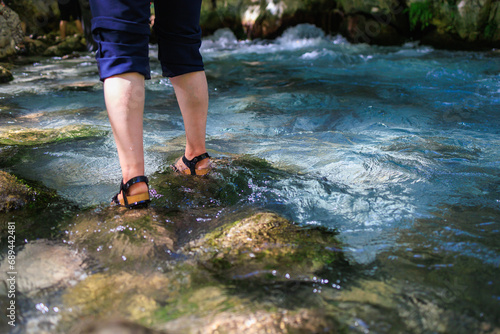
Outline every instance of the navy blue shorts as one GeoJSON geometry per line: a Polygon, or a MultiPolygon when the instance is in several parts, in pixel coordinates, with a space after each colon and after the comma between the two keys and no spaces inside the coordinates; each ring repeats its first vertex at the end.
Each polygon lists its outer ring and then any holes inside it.
{"type": "MultiPolygon", "coordinates": [[[[140,0],[89,0],[93,16],[92,23],[92,32],[98,47],[96,55],[101,81],[111,76],[131,72],[137,72],[143,74],[146,79],[150,79],[150,72],[148,50],[150,31],[149,23],[150,15],[150,1],[140,0]]],[[[199,24],[201,0],[155,0],[155,31],[158,35],[159,53],[163,76],[170,77],[203,70],[204,68],[202,59],[199,49],[201,45],[201,30],[199,24]]]]}

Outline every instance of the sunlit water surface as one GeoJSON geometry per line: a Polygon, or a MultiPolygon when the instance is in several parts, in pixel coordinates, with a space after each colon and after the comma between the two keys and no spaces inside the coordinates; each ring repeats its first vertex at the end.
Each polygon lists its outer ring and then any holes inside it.
{"type": "MultiPolygon", "coordinates": [[[[239,42],[227,31],[205,40],[202,46],[210,92],[207,147],[214,156],[228,158],[244,154],[264,159],[276,168],[289,171],[293,177],[270,180],[248,180],[249,195],[241,199],[241,204],[275,211],[303,225],[319,225],[338,230],[349,260],[359,275],[406,282],[408,288],[463,316],[498,325],[500,317],[500,62],[498,52],[448,52],[412,44],[396,47],[352,45],[339,37],[329,37],[310,25],[289,30],[275,41],[239,42]]],[[[91,53],[74,59],[39,59],[14,69],[15,82],[0,86],[0,106],[13,117],[2,119],[2,125],[31,126],[52,128],[73,124],[90,124],[110,130],[105,111],[101,85],[97,84],[96,61],[91,53]],[[90,88],[66,89],[76,82],[82,82],[90,88]]],[[[112,134],[103,139],[62,143],[33,149],[28,157],[7,168],[28,179],[37,179],[83,207],[107,202],[117,189],[120,173],[112,134]]],[[[154,45],[151,51],[152,79],[146,83],[145,140],[147,175],[162,170],[177,157],[168,152],[182,148],[173,140],[183,135],[183,125],[171,84],[162,77],[154,45]]],[[[360,331],[383,331],[392,318],[381,313],[378,319],[360,319],[360,331]]]]}

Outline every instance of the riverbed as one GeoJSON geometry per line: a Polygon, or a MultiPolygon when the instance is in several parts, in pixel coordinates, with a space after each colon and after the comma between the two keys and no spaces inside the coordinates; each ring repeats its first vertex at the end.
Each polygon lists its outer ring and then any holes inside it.
{"type": "MultiPolygon", "coordinates": [[[[332,315],[345,331],[356,333],[486,333],[500,331],[500,55],[498,51],[474,52],[437,50],[417,43],[409,43],[399,47],[384,47],[350,43],[338,36],[327,36],[315,26],[302,25],[291,29],[273,41],[237,41],[229,30],[222,30],[204,40],[202,47],[209,87],[210,103],[207,130],[207,149],[216,159],[214,172],[219,182],[236,173],[244,174],[243,182],[230,181],[233,186],[224,200],[210,194],[197,201],[166,201],[160,192],[151,205],[187,212],[199,222],[214,220],[244,208],[274,212],[303,227],[320,227],[337,233],[349,268],[340,269],[339,279],[327,287],[346,293],[335,299],[339,314],[332,315]],[[258,172],[252,172],[252,163],[232,169],[231,162],[240,159],[259,160],[258,172]]],[[[27,58],[13,68],[14,81],[0,87],[1,128],[5,131],[16,128],[52,129],[84,124],[103,131],[105,135],[89,139],[59,142],[32,147],[19,158],[3,157],[2,168],[25,179],[38,181],[81,210],[106,206],[118,188],[121,177],[115,148],[107,117],[93,53],[81,53],[75,58],[27,58]]],[[[150,50],[152,79],[146,83],[146,105],[144,119],[146,174],[164,173],[182,153],[183,124],[170,80],[162,77],[155,45],[150,50]]],[[[42,298],[36,301],[51,310],[62,305],[42,298]]],[[[46,314],[44,307],[24,311],[28,314],[46,314]]]]}

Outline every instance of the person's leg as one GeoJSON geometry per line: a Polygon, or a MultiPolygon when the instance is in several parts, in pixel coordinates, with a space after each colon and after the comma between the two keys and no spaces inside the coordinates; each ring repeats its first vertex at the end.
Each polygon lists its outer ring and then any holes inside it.
{"type": "MultiPolygon", "coordinates": [[[[105,101],[117,148],[124,184],[133,178],[144,175],[143,122],[144,103],[145,97],[144,80],[150,78],[148,51],[148,45],[150,29],[148,24],[149,16],[149,1],[127,0],[112,0],[107,1],[91,0],[90,4],[93,15],[92,26],[93,35],[98,45],[97,57],[100,76],[104,84],[105,101]]],[[[124,190],[129,202],[149,202],[148,188],[145,179],[141,178],[137,183],[132,184],[129,188],[124,190]]],[[[124,195],[121,190],[113,200],[123,205],[122,199],[124,195]]]]}
{"type": "MultiPolygon", "coordinates": [[[[177,76],[169,79],[173,85],[183,118],[184,122],[186,137],[185,157],[189,160],[206,152],[205,144],[206,128],[208,105],[208,91],[206,77],[204,71],[198,71],[177,76]]],[[[201,170],[209,167],[209,159],[204,159],[198,163],[196,167],[201,170]]],[[[176,167],[180,170],[187,169],[181,159],[176,163],[176,167]]]]}
{"type": "Polygon", "coordinates": [[[83,28],[81,20],[77,19],[75,21],[76,27],[79,33],[82,34],[83,34],[84,30],[83,32],[83,28]]]}
{"type": "MultiPolygon", "coordinates": [[[[134,177],[144,175],[143,127],[143,115],[145,98],[144,81],[144,75],[135,72],[116,75],[105,79],[104,84],[104,89],[105,101],[109,119],[111,125],[117,148],[124,183],[134,177]]],[[[148,192],[147,184],[140,182],[132,185],[129,189],[127,195],[134,195],[140,193],[148,192]]],[[[122,194],[119,194],[118,198],[122,199],[122,194]]]]}
{"type": "Polygon", "coordinates": [[[63,20],[61,20],[59,26],[60,31],[60,35],[61,39],[65,39],[66,35],[67,23],[67,21],[63,20]]]}
{"type": "MultiPolygon", "coordinates": [[[[199,50],[201,43],[201,31],[199,23],[201,0],[187,0],[181,1],[167,0],[155,2],[155,13],[157,18],[155,22],[155,30],[158,34],[159,48],[159,57],[162,67],[163,75],[170,78],[174,88],[184,121],[186,136],[185,158],[189,160],[206,152],[205,143],[206,127],[208,104],[208,91],[202,58],[199,50]]],[[[206,169],[210,163],[207,157],[196,164],[196,169],[206,169]]],[[[181,171],[186,170],[186,166],[180,158],[174,166],[181,171]]]]}

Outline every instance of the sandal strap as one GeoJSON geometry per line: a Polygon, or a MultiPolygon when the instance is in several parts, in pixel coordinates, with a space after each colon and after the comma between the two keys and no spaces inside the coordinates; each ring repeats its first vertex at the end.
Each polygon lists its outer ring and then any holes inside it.
{"type": "Polygon", "coordinates": [[[149,186],[148,182],[149,182],[147,177],[145,176],[136,176],[138,177],[134,177],[129,180],[124,184],[122,180],[122,190],[127,191],[133,184],[141,182],[145,182],[147,186],[148,184],[149,186]]]}
{"type": "Polygon", "coordinates": [[[126,193],[130,186],[136,183],[143,182],[144,182],[149,186],[148,182],[148,178],[145,176],[136,176],[138,177],[134,177],[129,180],[124,184],[122,179],[122,181],[120,187],[120,191],[122,194],[125,206],[129,205],[126,193]]]}
{"type": "Polygon", "coordinates": [[[204,153],[193,158],[194,159],[188,160],[185,156],[185,154],[182,158],[183,163],[190,169],[191,175],[196,175],[196,165],[198,162],[207,158],[210,158],[209,154],[206,152],[204,153]]]}

